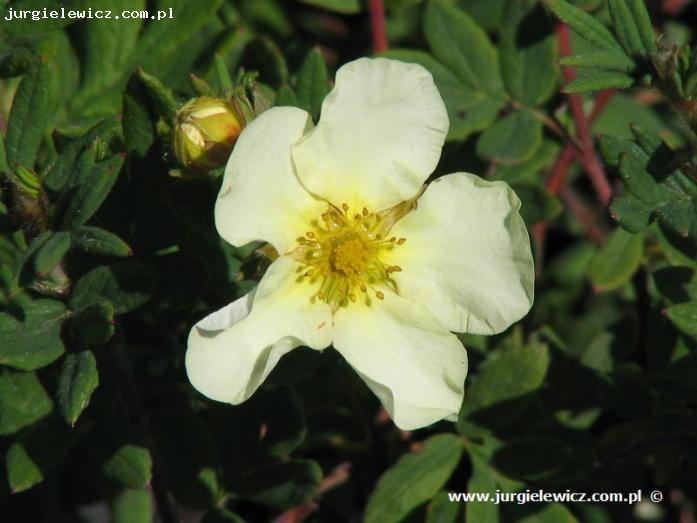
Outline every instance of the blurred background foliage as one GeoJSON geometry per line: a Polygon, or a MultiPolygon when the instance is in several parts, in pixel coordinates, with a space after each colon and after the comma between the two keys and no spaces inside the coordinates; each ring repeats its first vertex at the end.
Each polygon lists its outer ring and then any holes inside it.
{"type": "MultiPolygon", "coordinates": [[[[265,269],[256,244],[237,250],[219,239],[211,217],[222,169],[198,175],[177,164],[171,135],[178,108],[195,95],[236,96],[257,113],[274,104],[300,106],[317,118],[337,66],[375,51],[370,42],[380,25],[368,8],[381,3],[352,0],[63,0],[65,9],[173,10],[173,20],[2,20],[0,32],[0,520],[50,522],[248,521],[523,522],[694,521],[697,486],[697,193],[694,144],[697,125],[697,53],[691,51],[696,7],[688,0],[639,0],[386,0],[386,56],[425,65],[432,72],[452,120],[447,143],[435,176],[463,170],[510,183],[519,194],[535,250],[537,278],[535,307],[523,321],[496,337],[461,336],[471,358],[461,419],[411,433],[398,431],[360,380],[334,351],[297,350],[287,356],[251,400],[237,407],[207,401],[188,384],[183,364],[186,336],[194,322],[251,289],[265,269]],[[514,492],[526,490],[645,493],[640,504],[449,504],[446,492],[514,492]],[[665,494],[661,504],[647,502],[653,488],[665,494]]],[[[40,0],[3,1],[4,11],[56,7],[40,0]]]]}

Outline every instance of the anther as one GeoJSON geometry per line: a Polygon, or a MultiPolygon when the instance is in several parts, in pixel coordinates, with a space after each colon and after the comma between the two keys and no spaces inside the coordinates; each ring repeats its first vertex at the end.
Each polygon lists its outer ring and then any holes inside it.
{"type": "Polygon", "coordinates": [[[384,300],[384,295],[381,291],[377,291],[376,293],[376,297],[381,300],[384,300]]]}
{"type": "Polygon", "coordinates": [[[344,212],[348,211],[349,207],[348,204],[344,203],[342,203],[342,206],[341,206],[344,212]]]}
{"type": "Polygon", "coordinates": [[[363,207],[362,212],[363,216],[368,216],[369,212],[367,208],[365,207],[363,207]]]}
{"type": "Polygon", "coordinates": [[[406,238],[400,238],[397,240],[397,244],[399,245],[403,245],[406,241],[406,238]]]}
{"type": "Polygon", "coordinates": [[[355,294],[351,293],[350,295],[349,293],[349,299],[353,302],[355,303],[357,298],[355,294]]]}
{"type": "Polygon", "coordinates": [[[315,238],[315,233],[311,231],[307,231],[309,232],[306,232],[306,236],[309,238],[315,238]]]}

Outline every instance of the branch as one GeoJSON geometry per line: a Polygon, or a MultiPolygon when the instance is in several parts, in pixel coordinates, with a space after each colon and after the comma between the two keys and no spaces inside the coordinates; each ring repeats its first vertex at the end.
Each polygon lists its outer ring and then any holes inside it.
{"type": "MultiPolygon", "coordinates": [[[[550,175],[546,182],[547,189],[553,194],[558,194],[565,184],[568,170],[572,164],[577,152],[576,148],[571,144],[567,144],[564,148],[552,170],[550,175]]],[[[588,125],[592,124],[601,114],[616,91],[609,89],[599,93],[595,100],[594,106],[587,120],[588,125]]],[[[544,248],[549,222],[544,221],[534,225],[532,232],[536,252],[541,260],[544,253],[544,248]]],[[[540,262],[536,266],[536,274],[539,275],[542,266],[540,262]]]]}
{"type": "Polygon", "coordinates": [[[373,46],[373,53],[380,53],[388,50],[388,44],[386,31],[384,5],[383,4],[383,0],[369,0],[369,8],[373,46]]]}
{"type": "MultiPolygon", "coordinates": [[[[580,161],[588,175],[599,200],[604,206],[608,205],[612,197],[612,190],[595,150],[590,132],[590,126],[583,111],[583,104],[581,96],[577,94],[568,94],[569,103],[581,147],[580,161]]],[[[564,24],[559,24],[557,31],[561,57],[572,54],[570,41],[569,28],[564,24]]],[[[563,73],[567,83],[575,79],[575,72],[572,68],[564,67],[563,73]]]]}

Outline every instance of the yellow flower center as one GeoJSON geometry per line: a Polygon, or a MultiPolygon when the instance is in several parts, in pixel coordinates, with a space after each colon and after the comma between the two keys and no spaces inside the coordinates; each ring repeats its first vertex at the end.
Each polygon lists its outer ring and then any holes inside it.
{"type": "Polygon", "coordinates": [[[331,205],[321,216],[321,220],[314,220],[310,223],[311,229],[304,236],[297,238],[297,247],[288,254],[299,262],[297,282],[317,285],[317,292],[312,295],[312,301],[319,300],[331,305],[334,310],[360,299],[370,306],[372,294],[379,299],[384,299],[383,289],[397,292],[397,286],[391,274],[402,270],[399,266],[386,264],[381,259],[381,254],[403,244],[407,239],[387,236],[395,222],[415,207],[414,201],[408,201],[382,212],[374,213],[365,208],[359,213],[350,213],[348,204],[343,204],[341,208],[331,205]]]}

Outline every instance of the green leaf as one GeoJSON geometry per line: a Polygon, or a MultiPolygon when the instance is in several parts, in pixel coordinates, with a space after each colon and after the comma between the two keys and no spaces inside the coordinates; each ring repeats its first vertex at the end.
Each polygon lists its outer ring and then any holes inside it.
{"type": "Polygon", "coordinates": [[[505,97],[498,64],[498,53],[484,31],[463,11],[447,0],[429,0],[424,21],[424,34],[435,57],[452,71],[460,81],[473,90],[486,92],[493,96],[505,97]]]}
{"type": "Polygon", "coordinates": [[[121,447],[102,464],[102,471],[106,478],[118,484],[128,488],[139,489],[145,488],[151,479],[152,473],[152,459],[149,451],[145,448],[131,444],[126,444],[121,447]]]}
{"type": "Polygon", "coordinates": [[[274,106],[289,106],[298,107],[299,105],[298,99],[296,94],[292,88],[286,84],[284,84],[277,90],[274,106]]]}
{"type": "Polygon", "coordinates": [[[0,435],[12,434],[27,426],[31,425],[50,413],[54,405],[34,372],[17,372],[2,368],[0,372],[0,435]]]}
{"type": "Polygon", "coordinates": [[[37,61],[38,57],[34,49],[29,45],[24,45],[23,42],[13,46],[12,43],[8,42],[8,47],[0,52],[0,78],[10,78],[22,75],[37,61]]]}
{"type": "Polygon", "coordinates": [[[81,278],[75,286],[69,306],[74,310],[107,301],[113,305],[116,314],[123,314],[139,307],[149,300],[153,293],[157,284],[157,274],[148,266],[138,261],[127,261],[108,266],[101,266],[94,269],[81,278]]]}
{"type": "Polygon", "coordinates": [[[98,255],[105,256],[124,257],[133,255],[131,248],[121,238],[110,232],[97,227],[84,226],[80,226],[75,228],[71,231],[73,244],[79,249],[85,252],[98,255]]]}
{"type": "Polygon", "coordinates": [[[613,70],[625,72],[630,72],[636,69],[636,64],[632,59],[623,54],[614,53],[605,51],[597,51],[576,55],[572,55],[564,57],[559,60],[560,64],[565,66],[582,67],[597,68],[613,70]]]}
{"type": "Polygon", "coordinates": [[[673,151],[657,137],[648,140],[648,133],[635,127],[633,131],[636,136],[644,135],[640,146],[631,141],[605,135],[600,140],[601,150],[606,162],[617,169],[625,185],[625,193],[614,201],[611,209],[622,225],[631,231],[639,230],[652,221],[657,220],[679,236],[694,243],[697,239],[697,184],[680,171],[673,167],[673,151]]]}
{"type": "Polygon", "coordinates": [[[626,52],[630,55],[645,55],[646,53],[638,28],[626,0],[608,0],[608,4],[614,31],[626,52]]]}
{"type": "MultiPolygon", "coordinates": [[[[461,506],[457,503],[451,502],[448,493],[449,492],[441,491],[433,497],[433,499],[428,508],[426,519],[426,523],[458,523],[461,519],[461,506]]],[[[474,521],[483,521],[481,520],[471,520],[474,521]]]]}
{"type": "Polygon", "coordinates": [[[38,249],[34,263],[34,267],[37,274],[41,275],[45,275],[61,261],[71,246],[71,237],[69,232],[57,232],[52,234],[50,238],[38,249]]]}
{"type": "Polygon", "coordinates": [[[299,0],[306,4],[318,7],[339,13],[346,14],[355,14],[361,11],[361,0],[299,0]]]}
{"type": "Polygon", "coordinates": [[[123,113],[122,126],[124,138],[125,148],[128,153],[134,153],[144,158],[156,139],[156,130],[155,125],[148,109],[147,99],[142,84],[133,76],[127,86],[126,90],[123,95],[123,113]]]}
{"type": "Polygon", "coordinates": [[[504,98],[494,96],[490,93],[483,91],[477,91],[466,85],[447,68],[427,53],[415,50],[393,49],[381,55],[389,58],[422,65],[433,75],[435,83],[445,103],[450,123],[447,140],[463,140],[473,133],[487,128],[495,121],[500,110],[505,104],[504,98]]]}
{"type": "Polygon", "coordinates": [[[622,286],[629,281],[640,265],[643,255],[644,240],[642,234],[634,234],[617,228],[608,239],[606,244],[593,256],[588,267],[588,276],[595,287],[602,290],[614,289],[622,286]]]}
{"type": "Polygon", "coordinates": [[[558,155],[560,151],[560,147],[556,142],[549,139],[543,139],[542,143],[535,151],[531,157],[523,162],[511,165],[505,165],[501,164],[496,166],[496,170],[491,176],[491,180],[503,180],[513,186],[517,186],[530,184],[535,185],[540,185],[540,172],[548,167],[558,155]]]}
{"type": "MultiPolygon", "coordinates": [[[[144,20],[140,18],[121,18],[117,20],[113,18],[100,20],[96,23],[82,23],[75,28],[77,35],[75,41],[81,56],[81,69],[82,84],[79,90],[69,104],[70,114],[80,118],[90,118],[101,117],[118,112],[120,94],[127,75],[131,73],[133,55],[144,20]]],[[[140,11],[146,9],[146,0],[120,0],[119,10],[140,11]]],[[[97,0],[89,4],[95,10],[102,9],[106,10],[113,9],[113,3],[108,0],[97,0]]]]}
{"type": "Polygon", "coordinates": [[[286,509],[308,503],[315,495],[322,478],[322,470],[316,462],[307,460],[294,460],[257,468],[250,476],[246,478],[239,493],[243,497],[247,498],[257,503],[276,509],[286,509]]]}
{"type": "Polygon", "coordinates": [[[10,165],[18,164],[27,167],[32,167],[41,141],[44,133],[51,120],[50,108],[51,104],[50,96],[51,70],[44,61],[40,60],[28,70],[22,79],[15,95],[9,118],[6,137],[6,148],[7,160],[10,165]]]}
{"type": "Polygon", "coordinates": [[[75,347],[82,349],[97,349],[104,345],[111,337],[115,333],[114,320],[114,308],[112,304],[108,302],[99,302],[75,311],[66,323],[68,331],[75,347]]]}
{"type": "Polygon", "coordinates": [[[43,473],[40,468],[32,459],[28,454],[22,445],[16,442],[9,447],[6,456],[6,465],[8,482],[12,491],[16,493],[26,490],[43,481],[43,473]]]}
{"type": "Polygon", "coordinates": [[[630,87],[634,84],[634,80],[632,76],[620,72],[612,71],[600,71],[582,76],[570,82],[564,86],[563,91],[568,94],[600,90],[613,88],[624,89],[630,87]]]}
{"type": "Polygon", "coordinates": [[[542,125],[533,115],[530,111],[522,110],[517,110],[500,119],[492,126],[485,130],[477,141],[477,153],[484,158],[501,163],[516,163],[524,161],[530,158],[542,141],[542,125]]]}
{"type": "Polygon", "coordinates": [[[402,456],[399,461],[382,475],[367,505],[365,516],[365,523],[386,523],[402,521],[412,510],[432,498],[445,484],[459,463],[463,449],[462,441],[458,437],[451,434],[441,434],[427,438],[421,451],[402,456]]]}
{"type": "Polygon", "coordinates": [[[173,122],[175,118],[177,110],[177,105],[171,90],[167,87],[155,76],[147,73],[141,69],[138,69],[135,74],[142,85],[155,114],[163,118],[169,122],[173,122]]]}
{"type": "Polygon", "coordinates": [[[619,53],[623,53],[622,47],[606,27],[602,23],[592,16],[565,0],[544,0],[544,3],[549,6],[559,19],[565,23],[583,38],[598,48],[612,52],[619,53]]]}
{"type": "Polygon", "coordinates": [[[62,322],[67,316],[65,308],[61,302],[48,299],[34,300],[25,306],[23,319],[19,320],[7,313],[0,313],[0,337],[3,341],[0,345],[0,364],[26,370],[34,370],[45,366],[52,362],[62,355],[65,350],[60,335],[62,322]]]}
{"type": "Polygon", "coordinates": [[[645,4],[645,0],[626,0],[629,6],[641,38],[644,48],[650,53],[656,51],[657,47],[656,42],[656,37],[650,17],[645,4]]]}
{"type": "Polygon", "coordinates": [[[24,491],[43,481],[45,473],[62,462],[70,449],[74,440],[74,436],[67,428],[58,426],[52,423],[39,423],[22,432],[20,436],[9,448],[6,455],[7,480],[13,493],[24,491]]]}
{"type": "Polygon", "coordinates": [[[298,104],[299,107],[305,109],[313,118],[316,123],[319,119],[320,111],[322,103],[326,95],[329,91],[329,86],[328,75],[325,62],[319,49],[315,48],[309,52],[305,58],[298,74],[296,91],[298,104]]]}
{"type": "Polygon", "coordinates": [[[153,519],[154,512],[151,494],[148,490],[141,490],[125,489],[115,498],[112,510],[112,519],[113,523],[151,523],[153,519]]]}
{"type": "Polygon", "coordinates": [[[487,32],[492,33],[498,30],[504,13],[506,9],[509,5],[507,0],[468,0],[466,6],[468,14],[487,32]]]}
{"type": "Polygon", "coordinates": [[[513,98],[525,106],[531,107],[541,104],[549,98],[555,90],[556,71],[554,65],[556,54],[554,36],[554,28],[540,5],[533,1],[514,1],[507,10],[501,32],[499,45],[502,75],[505,86],[513,98]]]}
{"type": "Polygon", "coordinates": [[[69,354],[65,357],[58,383],[57,399],[59,408],[64,419],[69,425],[73,426],[82,412],[88,405],[92,394],[99,384],[99,379],[96,360],[93,354],[89,350],[77,353],[69,354]]]}
{"type": "Polygon", "coordinates": [[[95,142],[98,138],[101,143],[108,143],[116,131],[117,127],[117,123],[116,119],[106,119],[90,129],[81,137],[69,142],[64,148],[56,159],[48,165],[42,176],[43,181],[47,189],[54,192],[59,192],[72,183],[76,175],[78,158],[84,153],[85,149],[95,147],[95,142]]]}
{"type": "Polygon", "coordinates": [[[461,431],[467,431],[470,421],[494,428],[504,427],[523,412],[528,403],[530,394],[542,387],[549,365],[549,350],[545,344],[533,344],[524,348],[504,350],[493,354],[480,366],[479,373],[471,382],[459,416],[458,427],[461,431]],[[507,412],[504,417],[500,411],[507,412]]]}
{"type": "Polygon", "coordinates": [[[91,171],[88,179],[76,187],[63,215],[61,228],[65,230],[81,225],[88,221],[99,208],[108,195],[116,181],[124,160],[123,155],[114,155],[106,160],[97,163],[91,171]]]}
{"type": "Polygon", "coordinates": [[[682,332],[694,338],[697,338],[697,302],[693,301],[691,302],[675,305],[666,309],[665,314],[676,327],[682,332]]]}
{"type": "MultiPolygon", "coordinates": [[[[479,452],[471,451],[470,456],[472,467],[472,474],[467,484],[467,492],[472,494],[479,493],[485,494],[487,493],[494,494],[499,488],[496,478],[497,473],[482,456],[479,452]]],[[[466,520],[484,523],[498,523],[500,520],[498,506],[488,502],[472,501],[467,503],[465,510],[466,512],[466,520]]]]}
{"type": "Polygon", "coordinates": [[[525,222],[529,225],[545,220],[551,220],[560,214],[563,208],[558,198],[547,189],[540,185],[526,184],[515,184],[512,187],[522,203],[520,211],[525,222]]]}
{"type": "Polygon", "coordinates": [[[167,84],[184,65],[184,71],[190,71],[189,62],[193,62],[196,56],[189,58],[186,53],[193,48],[194,40],[211,18],[211,14],[216,12],[225,0],[168,0],[164,7],[171,7],[175,15],[173,19],[158,23],[148,23],[143,31],[129,62],[130,67],[137,66],[157,76],[167,84]]]}

